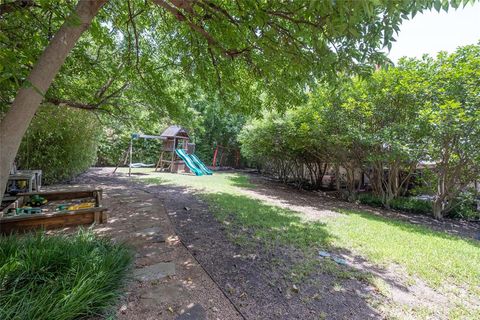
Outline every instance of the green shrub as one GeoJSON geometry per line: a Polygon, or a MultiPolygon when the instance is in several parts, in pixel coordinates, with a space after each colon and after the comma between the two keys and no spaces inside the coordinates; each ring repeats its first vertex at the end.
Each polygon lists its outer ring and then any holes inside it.
{"type": "Polygon", "coordinates": [[[129,145],[130,139],[130,135],[126,134],[122,135],[110,134],[103,132],[100,138],[97,154],[97,166],[115,166],[120,160],[129,145]]]}
{"type": "Polygon", "coordinates": [[[470,220],[480,220],[480,212],[476,210],[475,192],[473,190],[460,193],[452,205],[452,209],[448,212],[447,216],[453,218],[458,218],[470,220]]]}
{"type": "Polygon", "coordinates": [[[36,114],[22,141],[17,158],[18,167],[24,169],[43,169],[43,180],[47,184],[70,179],[87,169],[95,163],[99,132],[99,123],[91,112],[64,107],[43,105],[36,114]]]}
{"type": "MultiPolygon", "coordinates": [[[[101,135],[98,150],[97,166],[115,166],[118,164],[125,152],[129,146],[131,138],[131,132],[123,132],[119,134],[105,132],[101,135]]],[[[132,162],[134,163],[138,162],[152,164],[156,164],[159,158],[162,146],[161,142],[156,139],[135,139],[133,142],[133,147],[132,162]]]]}
{"type": "Polygon", "coordinates": [[[395,199],[390,202],[390,207],[393,209],[407,212],[412,213],[429,215],[432,214],[432,204],[430,201],[404,197],[399,198],[395,199]]]}
{"type": "MultiPolygon", "coordinates": [[[[412,198],[400,197],[402,198],[393,199],[390,203],[390,208],[393,209],[412,213],[425,214],[431,214],[432,210],[432,206],[431,202],[412,198]]],[[[362,203],[374,207],[384,207],[381,198],[372,194],[366,193],[358,195],[358,200],[362,203]]]]}
{"type": "MultiPolygon", "coordinates": [[[[447,217],[454,218],[460,218],[470,220],[480,220],[480,212],[476,211],[474,197],[469,193],[462,193],[455,201],[451,209],[448,213],[447,217]]],[[[418,214],[431,215],[433,210],[432,206],[432,202],[425,200],[418,199],[410,197],[402,197],[391,200],[390,204],[390,208],[396,210],[418,214]]],[[[360,203],[374,207],[385,207],[382,203],[381,198],[371,194],[366,193],[358,195],[358,199],[360,203]]]]}
{"type": "Polygon", "coordinates": [[[480,220],[480,212],[476,210],[473,206],[467,206],[461,205],[463,206],[453,208],[452,210],[448,212],[447,216],[451,218],[455,218],[469,220],[480,220]]]}
{"type": "Polygon", "coordinates": [[[382,199],[374,195],[367,193],[363,193],[365,194],[361,194],[358,196],[358,200],[363,204],[368,205],[375,207],[383,207],[382,199]]]}
{"type": "Polygon", "coordinates": [[[132,254],[127,248],[96,236],[91,232],[82,230],[73,235],[60,235],[48,236],[43,233],[32,235],[20,236],[16,235],[0,238],[0,319],[33,319],[64,320],[97,315],[110,311],[120,294],[121,289],[132,261],[132,254]]]}

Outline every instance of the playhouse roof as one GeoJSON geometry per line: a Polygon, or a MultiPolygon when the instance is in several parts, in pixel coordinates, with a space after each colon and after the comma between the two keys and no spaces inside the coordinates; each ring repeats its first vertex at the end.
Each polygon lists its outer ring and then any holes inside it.
{"type": "Polygon", "coordinates": [[[189,137],[187,132],[186,131],[186,130],[179,126],[174,125],[169,127],[161,134],[161,137],[169,138],[170,137],[182,137],[187,138],[189,137]]]}

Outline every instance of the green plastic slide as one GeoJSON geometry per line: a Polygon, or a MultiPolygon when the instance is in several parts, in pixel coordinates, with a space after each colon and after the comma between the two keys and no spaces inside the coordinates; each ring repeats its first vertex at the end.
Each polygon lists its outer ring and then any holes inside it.
{"type": "Polygon", "coordinates": [[[182,149],[175,149],[176,153],[185,163],[190,170],[198,176],[202,176],[203,174],[202,170],[196,166],[194,162],[190,156],[182,149]]]}
{"type": "Polygon", "coordinates": [[[194,162],[197,167],[201,169],[204,174],[211,175],[213,174],[211,170],[208,169],[205,165],[195,154],[191,154],[190,156],[191,158],[194,162]]]}

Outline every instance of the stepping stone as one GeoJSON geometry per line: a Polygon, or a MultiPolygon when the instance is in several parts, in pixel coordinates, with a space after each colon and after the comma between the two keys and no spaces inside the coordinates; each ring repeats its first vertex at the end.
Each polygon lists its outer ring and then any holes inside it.
{"type": "Polygon", "coordinates": [[[143,229],[136,232],[135,235],[138,236],[152,236],[158,233],[160,233],[160,227],[151,227],[149,228],[143,229]]]}
{"type": "Polygon", "coordinates": [[[331,254],[325,251],[319,251],[319,256],[324,257],[330,257],[331,255],[331,254]]]}
{"type": "Polygon", "coordinates": [[[146,281],[157,280],[163,278],[167,276],[175,275],[175,265],[172,261],[167,263],[159,263],[134,270],[134,279],[141,281],[146,281]]]}
{"type": "Polygon", "coordinates": [[[151,227],[149,228],[144,229],[134,232],[136,233],[129,233],[125,236],[134,242],[143,241],[145,241],[144,237],[145,238],[150,238],[152,242],[157,243],[162,243],[166,241],[166,237],[162,234],[161,233],[161,228],[159,227],[151,227]],[[135,240],[135,239],[139,239],[140,240],[135,240]]]}
{"type": "Polygon", "coordinates": [[[187,309],[184,313],[175,318],[177,319],[175,320],[199,320],[206,319],[206,312],[204,308],[199,304],[194,304],[191,308],[187,309]]]}
{"type": "Polygon", "coordinates": [[[166,240],[165,236],[161,235],[156,235],[152,237],[152,242],[157,243],[164,243],[166,240]]]}
{"type": "Polygon", "coordinates": [[[335,257],[335,258],[332,259],[338,264],[343,265],[347,265],[347,261],[344,259],[335,257]]]}
{"type": "Polygon", "coordinates": [[[189,290],[182,286],[182,284],[173,282],[175,283],[162,283],[158,285],[148,286],[142,289],[140,297],[143,305],[148,306],[147,310],[148,309],[156,309],[160,305],[173,305],[181,301],[190,301],[190,297],[189,290]]]}

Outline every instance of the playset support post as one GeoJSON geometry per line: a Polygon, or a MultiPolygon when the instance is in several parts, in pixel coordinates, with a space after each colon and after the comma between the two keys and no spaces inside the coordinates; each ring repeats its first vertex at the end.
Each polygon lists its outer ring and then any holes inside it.
{"type": "Polygon", "coordinates": [[[128,175],[131,176],[132,159],[133,147],[133,138],[131,138],[129,148],[129,171],[128,175]]]}
{"type": "Polygon", "coordinates": [[[218,151],[218,147],[219,149],[218,145],[217,145],[214,153],[212,167],[215,168],[216,166],[216,162],[218,151]]]}

